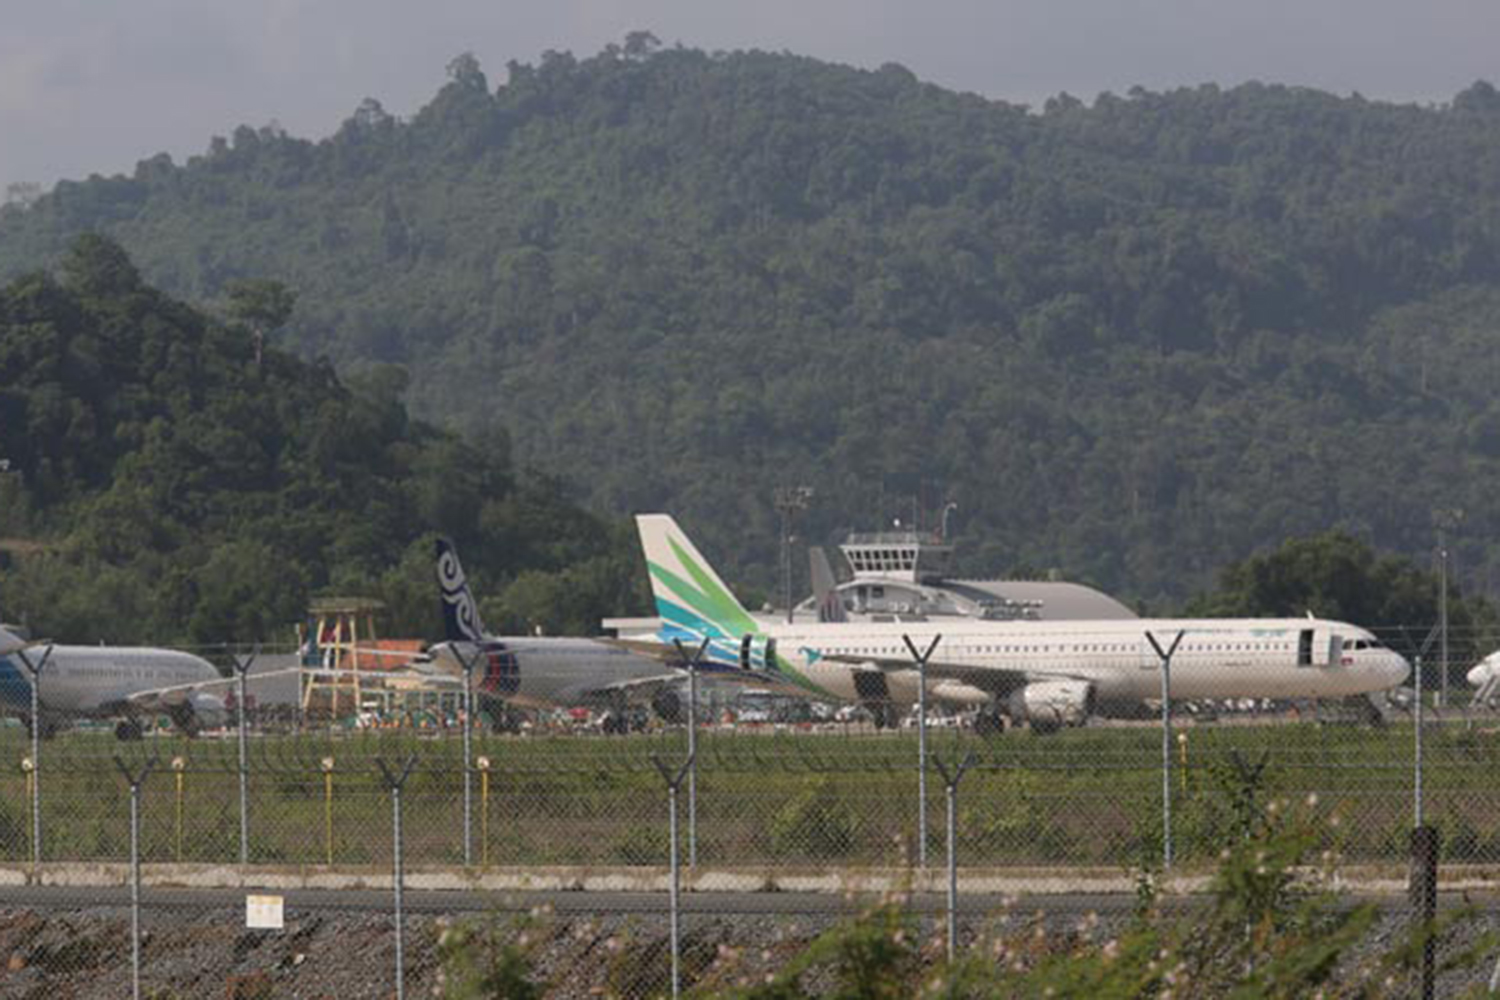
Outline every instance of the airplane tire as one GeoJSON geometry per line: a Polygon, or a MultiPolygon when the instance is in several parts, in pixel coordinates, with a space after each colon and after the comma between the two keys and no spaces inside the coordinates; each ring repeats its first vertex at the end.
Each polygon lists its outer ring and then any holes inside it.
{"type": "Polygon", "coordinates": [[[131,719],[122,721],[117,724],[115,731],[116,739],[122,742],[140,741],[143,737],[143,727],[138,720],[131,719]]]}
{"type": "Polygon", "coordinates": [[[974,728],[976,735],[983,737],[990,737],[999,735],[1004,729],[1004,720],[997,712],[981,712],[975,717],[974,728]]]}
{"type": "Polygon", "coordinates": [[[1038,720],[1034,719],[1029,722],[1032,732],[1039,736],[1045,736],[1054,734],[1060,731],[1062,727],[1061,723],[1053,720],[1038,720]]]}
{"type": "Polygon", "coordinates": [[[687,716],[686,706],[681,698],[675,692],[662,692],[655,697],[652,702],[652,709],[661,720],[671,725],[678,725],[686,722],[687,716]]]}

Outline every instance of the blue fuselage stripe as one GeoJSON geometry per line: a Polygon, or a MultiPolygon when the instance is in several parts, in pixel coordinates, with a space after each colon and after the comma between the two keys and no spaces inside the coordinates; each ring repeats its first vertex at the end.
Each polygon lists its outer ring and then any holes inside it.
{"type": "Polygon", "coordinates": [[[21,666],[14,662],[11,657],[0,657],[0,703],[13,707],[30,708],[31,686],[28,678],[21,666]]]}

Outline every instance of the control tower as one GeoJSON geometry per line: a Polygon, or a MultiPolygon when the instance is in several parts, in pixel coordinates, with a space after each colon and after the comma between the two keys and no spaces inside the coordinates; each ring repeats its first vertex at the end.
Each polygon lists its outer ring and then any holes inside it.
{"type": "Polygon", "coordinates": [[[919,621],[937,617],[961,617],[994,620],[1042,620],[1117,619],[1137,617],[1128,607],[1098,590],[1075,583],[1048,581],[955,579],[948,576],[954,548],[935,533],[900,530],[852,534],[838,547],[853,577],[800,603],[799,616],[861,621],[919,621]]]}

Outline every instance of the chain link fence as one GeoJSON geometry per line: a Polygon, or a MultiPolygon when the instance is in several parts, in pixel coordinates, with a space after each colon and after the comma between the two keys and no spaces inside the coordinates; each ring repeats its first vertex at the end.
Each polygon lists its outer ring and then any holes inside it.
{"type": "MultiPolygon", "coordinates": [[[[67,731],[34,745],[21,726],[0,727],[0,995],[353,996],[431,995],[455,988],[475,953],[503,966],[510,956],[553,996],[649,996],[742,989],[776,975],[816,939],[880,898],[907,900],[901,920],[919,959],[937,969],[947,954],[1010,953],[1004,928],[1052,922],[1072,948],[1083,922],[1103,919],[1099,940],[1133,920],[1135,900],[1170,886],[1199,887],[1225,863],[1225,851],[1295,810],[1314,830],[1303,867],[1332,870],[1350,887],[1405,887],[1418,824],[1433,829],[1432,856],[1444,880],[1489,879],[1500,864],[1500,715],[1483,704],[1460,704],[1467,686],[1450,683],[1448,704],[1438,708],[1430,675],[1421,694],[1403,692],[1376,715],[1347,706],[1280,703],[1175,705],[1165,741],[1162,719],[1100,720],[1045,736],[1022,728],[986,735],[935,712],[920,729],[877,730],[868,722],[698,726],[660,725],[625,737],[534,728],[524,735],[461,732],[461,728],[298,728],[272,712],[196,739],[164,729],[121,743],[109,729],[67,731]],[[281,898],[281,929],[247,929],[246,895],[281,898]],[[1017,914],[1000,892],[1064,891],[1037,914],[1017,914]],[[1090,908],[1073,898],[1107,894],[1090,908]]],[[[1484,910],[1450,948],[1483,953],[1491,919],[1484,910]]],[[[1387,640],[1416,658],[1427,651],[1401,629],[1387,640]]],[[[1480,654],[1490,636],[1463,636],[1453,646],[1480,654]]]]}

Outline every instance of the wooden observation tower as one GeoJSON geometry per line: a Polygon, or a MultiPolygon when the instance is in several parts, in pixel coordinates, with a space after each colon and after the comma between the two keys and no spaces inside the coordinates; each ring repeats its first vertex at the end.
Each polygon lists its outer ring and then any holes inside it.
{"type": "Polygon", "coordinates": [[[305,651],[301,705],[304,715],[326,713],[331,718],[357,714],[363,708],[364,694],[363,674],[378,675],[380,655],[373,651],[378,639],[375,616],[384,610],[384,603],[371,598],[341,598],[316,599],[309,608],[310,633],[303,645],[305,651]]]}

